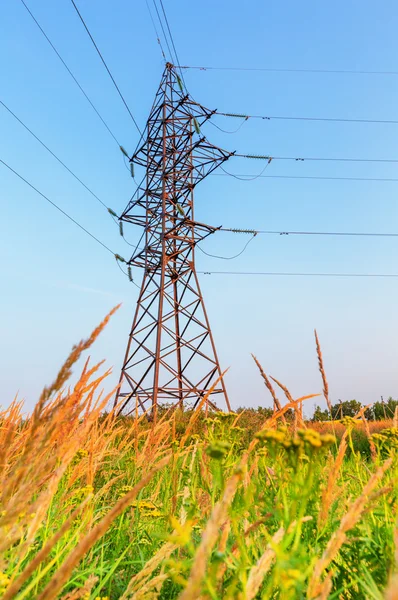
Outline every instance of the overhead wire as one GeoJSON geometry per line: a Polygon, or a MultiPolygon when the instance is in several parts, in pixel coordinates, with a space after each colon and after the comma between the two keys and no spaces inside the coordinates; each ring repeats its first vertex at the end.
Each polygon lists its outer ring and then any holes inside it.
{"type": "Polygon", "coordinates": [[[15,114],[1,99],[0,104],[26,129],[47,151],[84,187],[100,204],[108,210],[107,205],[85,184],[65,163],[44,143],[16,114],[15,114]]]}
{"type": "Polygon", "coordinates": [[[182,69],[188,69],[205,71],[209,70],[226,71],[230,71],[276,72],[306,73],[333,74],[344,74],[367,75],[389,75],[396,76],[398,75],[398,71],[378,70],[331,69],[313,69],[291,68],[266,68],[244,67],[229,67],[199,66],[177,65],[182,69]]]}
{"type": "Polygon", "coordinates": [[[164,60],[166,61],[166,58],[163,46],[160,39],[152,13],[149,6],[148,0],[145,0],[146,4],[150,17],[155,33],[156,37],[158,43],[164,60]]]}
{"type": "MultiPolygon", "coordinates": [[[[163,0],[160,0],[160,2],[162,10],[165,20],[166,24],[170,37],[175,56],[176,60],[176,65],[177,67],[180,63],[178,55],[169,23],[165,10],[163,2],[163,0]]],[[[186,86],[182,69],[180,69],[181,77],[185,88],[187,87],[186,86]]]]}
{"type": "Polygon", "coordinates": [[[100,51],[81,14],[74,0],[70,0],[81,21],[85,29],[97,52],[103,64],[117,91],[129,114],[135,126],[140,134],[142,133],[128,105],[115,80],[111,72],[100,51]]]}
{"type": "MultiPolygon", "coordinates": [[[[272,174],[268,175],[260,175],[254,176],[254,179],[261,178],[292,179],[324,180],[351,181],[361,181],[384,182],[398,182],[398,178],[377,178],[355,177],[322,176],[308,176],[286,175],[277,175],[272,174]]],[[[249,181],[253,179],[253,176],[246,174],[233,174],[228,172],[224,170],[224,173],[211,173],[210,176],[216,176],[220,177],[231,176],[237,179],[242,179],[242,181],[249,181]]]]}
{"type": "Polygon", "coordinates": [[[29,8],[26,4],[24,0],[20,0],[41,32],[63,65],[78,87],[107,130],[119,147],[120,143],[111,129],[91,100],[73,73],[56,48],[38,21],[29,8]]]}
{"type": "Polygon", "coordinates": [[[353,158],[341,157],[300,157],[278,156],[264,155],[248,154],[234,153],[232,157],[236,157],[249,159],[260,160],[286,160],[299,162],[310,161],[335,162],[348,162],[371,163],[398,163],[398,159],[353,158]]]}
{"type": "MultiPolygon", "coordinates": [[[[19,117],[0,99],[0,103],[34,138],[58,161],[58,162],[103,206],[107,211],[110,215],[113,221],[118,225],[121,223],[118,217],[94,192],[50,149],[19,117]]],[[[123,232],[121,230],[120,234],[124,241],[129,245],[136,248],[136,245],[129,242],[126,238],[123,232]]]]}
{"type": "MultiPolygon", "coordinates": [[[[231,256],[227,257],[225,256],[215,255],[207,252],[201,248],[199,244],[196,244],[196,248],[198,249],[204,254],[210,257],[218,259],[227,260],[232,260],[237,258],[243,254],[249,245],[257,235],[257,232],[253,232],[253,233],[252,237],[248,240],[243,248],[238,254],[231,256]]],[[[219,230],[223,231],[227,231],[222,228],[219,230]]]]}
{"type": "Polygon", "coordinates": [[[313,121],[328,122],[359,123],[378,124],[398,124],[398,120],[367,119],[340,118],[326,117],[314,117],[292,116],[276,116],[254,115],[250,115],[234,113],[228,113],[217,111],[212,114],[230,118],[239,118],[244,120],[236,131],[238,131],[243,124],[250,119],[255,119],[268,121],[273,120],[313,121]]]}
{"type": "Polygon", "coordinates": [[[83,226],[55,203],[15,170],[9,165],[4,161],[0,158],[0,162],[15,175],[49,203],[71,221],[84,232],[88,235],[109,252],[114,256],[117,256],[109,247],[83,226]]]}
{"type": "Polygon", "coordinates": [[[263,272],[229,271],[197,271],[197,273],[205,275],[222,275],[245,276],[282,276],[305,277],[322,277],[365,278],[398,278],[398,274],[370,273],[315,273],[293,272],[263,272]]]}
{"type": "Polygon", "coordinates": [[[268,230],[246,229],[229,228],[221,227],[217,231],[226,232],[258,235],[273,235],[286,236],[290,235],[309,236],[331,236],[364,237],[398,237],[398,232],[391,232],[393,233],[385,232],[346,232],[324,231],[312,231],[268,230]]]}
{"type": "Polygon", "coordinates": [[[158,7],[156,3],[156,0],[152,0],[159,21],[168,50],[170,58],[174,63],[173,55],[166,33],[159,11],[158,7]]]}
{"type": "Polygon", "coordinates": [[[112,254],[115,259],[118,266],[121,270],[138,289],[139,287],[133,280],[130,274],[126,273],[119,263],[122,262],[127,262],[120,255],[112,250],[103,242],[83,226],[60,207],[15,170],[8,164],[4,160],[0,159],[0,162],[15,175],[32,189],[68,219],[76,225],[80,229],[110,253],[112,254]]]}

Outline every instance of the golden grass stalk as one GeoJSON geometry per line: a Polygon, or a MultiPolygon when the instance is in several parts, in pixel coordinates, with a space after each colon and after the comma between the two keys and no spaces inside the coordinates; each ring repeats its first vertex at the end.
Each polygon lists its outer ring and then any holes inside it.
{"type": "MultiPolygon", "coordinates": [[[[180,600],[197,600],[200,595],[202,581],[206,572],[207,562],[213,549],[219,535],[219,529],[227,517],[228,508],[232,501],[242,476],[241,469],[238,469],[227,481],[222,499],[215,505],[209,519],[203,532],[201,541],[194,558],[194,565],[191,571],[186,587],[180,596],[180,600]]],[[[246,461],[244,457],[241,462],[242,467],[246,461]]]]}
{"type": "Polygon", "coordinates": [[[158,568],[161,563],[166,559],[178,548],[177,544],[171,542],[167,542],[159,549],[151,559],[147,562],[142,570],[131,578],[125,591],[119,600],[127,600],[130,596],[138,591],[142,591],[145,587],[154,570],[158,568]]]}
{"type": "Polygon", "coordinates": [[[306,428],[303,417],[303,398],[295,402],[286,386],[273,377],[271,378],[284,392],[289,404],[293,404],[294,416],[294,430],[296,430],[298,426],[302,428],[306,428]]]}
{"type": "Polygon", "coordinates": [[[83,586],[72,592],[68,593],[59,600],[86,600],[90,597],[90,593],[92,589],[98,580],[98,577],[93,575],[89,575],[83,586]]]}
{"type": "Polygon", "coordinates": [[[314,330],[316,344],[316,348],[318,360],[319,370],[321,374],[322,378],[323,386],[323,394],[327,404],[328,409],[330,414],[330,418],[332,419],[332,406],[329,397],[329,388],[324,367],[322,353],[317,332],[318,331],[314,330]]]}
{"type": "Polygon", "coordinates": [[[275,557],[275,551],[274,547],[281,541],[284,535],[284,529],[280,528],[273,536],[267,546],[265,551],[254,566],[251,568],[246,585],[245,594],[246,600],[252,600],[257,594],[263,582],[265,575],[269,570],[275,557]]]}
{"type": "Polygon", "coordinates": [[[133,488],[117,502],[114,506],[101,520],[96,526],[83,537],[77,546],[69,555],[47,585],[37,600],[52,600],[60,591],[70,576],[73,570],[80,560],[88,551],[104,534],[112,523],[131,503],[142,489],[151,481],[155,474],[165,466],[170,461],[170,455],[160,460],[133,488]]]}
{"type": "Polygon", "coordinates": [[[321,578],[324,571],[336,557],[341,547],[345,542],[347,537],[346,533],[355,526],[361,517],[369,496],[382,478],[385,472],[392,464],[391,458],[384,462],[370,478],[364,488],[361,494],[353,503],[342,519],[338,530],[333,533],[322,555],[315,564],[314,569],[309,584],[307,592],[307,598],[311,600],[317,597],[320,592],[322,583],[321,578]]]}
{"type": "MultiPolygon", "coordinates": [[[[169,578],[168,574],[162,571],[162,572],[155,576],[150,580],[145,583],[142,588],[135,592],[131,597],[132,600],[153,600],[159,598],[159,593],[162,586],[165,580],[169,578]]],[[[127,599],[130,596],[126,596],[127,599]]]]}
{"type": "Polygon", "coordinates": [[[326,485],[322,493],[321,508],[318,517],[318,528],[322,528],[325,524],[329,513],[330,507],[335,498],[336,492],[336,487],[342,465],[347,447],[347,438],[348,432],[346,429],[341,439],[338,452],[336,457],[330,466],[326,485]]]}
{"type": "Polygon", "coordinates": [[[319,593],[316,599],[317,600],[327,600],[332,590],[333,583],[332,580],[333,573],[331,570],[320,586],[319,593]]]}
{"type": "MultiPolygon", "coordinates": [[[[273,399],[274,407],[274,411],[280,411],[282,408],[281,404],[269,379],[263,369],[262,366],[254,354],[252,354],[253,359],[257,366],[264,381],[265,385],[269,391],[273,399]]],[[[282,413],[281,420],[286,424],[286,419],[282,413]]]]}
{"type": "Polygon", "coordinates": [[[73,347],[71,352],[59,372],[55,380],[49,387],[45,387],[35,408],[34,415],[39,415],[43,406],[53,393],[57,392],[62,389],[62,388],[71,375],[73,366],[79,359],[82,353],[92,345],[105,327],[114,313],[122,306],[119,304],[112,309],[100,324],[99,326],[95,328],[89,337],[85,340],[80,341],[77,345],[73,347]]]}

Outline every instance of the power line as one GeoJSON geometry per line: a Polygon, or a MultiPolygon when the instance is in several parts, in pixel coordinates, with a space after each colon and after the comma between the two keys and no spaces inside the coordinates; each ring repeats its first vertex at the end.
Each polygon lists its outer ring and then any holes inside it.
{"type": "Polygon", "coordinates": [[[26,129],[56,160],[86,189],[98,202],[108,210],[107,205],[85,184],[65,163],[44,143],[16,114],[3,102],[3,101],[0,100],[0,104],[26,129]]]}
{"type": "MultiPolygon", "coordinates": [[[[216,111],[214,114],[221,116],[233,118],[238,118],[246,120],[250,119],[271,120],[284,120],[307,121],[336,122],[380,124],[398,124],[398,120],[363,119],[341,118],[318,117],[286,116],[276,116],[254,115],[250,115],[234,113],[225,113],[216,111]]],[[[240,130],[240,126],[236,131],[240,130]]]]}
{"type": "Polygon", "coordinates": [[[164,60],[166,61],[165,53],[156,27],[155,22],[153,18],[152,13],[149,6],[148,0],[146,0],[146,4],[150,17],[155,33],[157,41],[160,47],[161,52],[164,60]]]}
{"type": "Polygon", "coordinates": [[[152,0],[158,19],[163,33],[164,39],[166,43],[168,50],[170,58],[174,63],[174,61],[172,51],[169,44],[168,38],[165,31],[163,24],[156,2],[156,0],[152,0]]]}
{"type": "Polygon", "coordinates": [[[215,176],[222,177],[229,176],[237,178],[242,178],[242,181],[248,181],[259,178],[293,179],[323,180],[361,181],[386,182],[398,182],[398,178],[376,178],[354,177],[347,177],[325,176],[307,176],[285,175],[261,175],[254,176],[246,174],[235,174],[229,173],[225,171],[225,173],[213,173],[209,176],[215,176]]]}
{"type": "Polygon", "coordinates": [[[315,231],[298,231],[276,230],[264,230],[246,229],[248,230],[221,227],[218,231],[249,234],[256,235],[273,235],[286,236],[290,235],[313,236],[325,236],[370,237],[398,237],[398,233],[367,232],[337,232],[315,231]]]}
{"type": "Polygon", "coordinates": [[[387,163],[398,163],[398,159],[377,159],[336,157],[296,157],[276,156],[264,155],[246,154],[242,154],[234,153],[232,157],[237,157],[249,159],[273,161],[274,160],[287,160],[299,162],[310,161],[335,162],[342,162],[387,163]]]}
{"type": "Polygon", "coordinates": [[[137,123],[120,90],[114,78],[103,57],[97,45],[86,24],[74,1],[75,0],[71,0],[72,3],[82,23],[94,46],[99,56],[111,79],[131,118],[139,133],[142,135],[142,133],[137,123]]]}
{"type": "Polygon", "coordinates": [[[23,0],[20,0],[41,32],[65,68],[76,84],[91,106],[101,121],[117,144],[120,146],[120,144],[116,137],[93,103],[62,57],[39,23],[31,11],[23,0]]]}
{"type": "Polygon", "coordinates": [[[305,277],[322,277],[365,278],[398,278],[398,274],[361,273],[306,273],[284,272],[248,272],[226,271],[198,271],[196,272],[205,275],[220,275],[253,276],[282,276],[305,277]]]}
{"type": "Polygon", "coordinates": [[[78,227],[88,235],[109,252],[114,256],[117,256],[111,249],[95,236],[72,217],[56,204],[34,186],[17,172],[9,165],[4,161],[0,158],[0,162],[19,178],[35,191],[55,208],[71,221],[78,227]]]}
{"type": "Polygon", "coordinates": [[[329,69],[307,69],[285,68],[263,68],[241,67],[225,67],[203,66],[178,66],[182,69],[189,69],[205,71],[209,70],[226,71],[231,71],[276,72],[308,73],[331,74],[344,74],[367,75],[398,75],[398,71],[355,70],[329,69]]]}
{"type": "MultiPolygon", "coordinates": [[[[252,240],[256,237],[257,233],[258,232],[251,232],[252,233],[252,237],[248,240],[243,248],[240,252],[235,255],[229,257],[211,254],[202,249],[198,244],[195,247],[201,251],[204,254],[210,257],[218,259],[227,260],[232,260],[237,258],[243,254],[252,240]]],[[[237,232],[237,230],[230,230],[221,228],[220,230],[223,231],[232,231],[237,232]]],[[[247,233],[249,232],[244,232],[247,233]]]]}
{"type": "MultiPolygon", "coordinates": [[[[180,63],[173,37],[169,24],[167,16],[165,10],[163,2],[163,0],[160,0],[160,2],[162,10],[165,20],[168,31],[170,36],[171,42],[173,47],[176,60],[176,64],[179,65],[180,63]]],[[[180,67],[180,71],[183,83],[184,83],[184,87],[186,88],[186,86],[183,73],[180,67]]]]}

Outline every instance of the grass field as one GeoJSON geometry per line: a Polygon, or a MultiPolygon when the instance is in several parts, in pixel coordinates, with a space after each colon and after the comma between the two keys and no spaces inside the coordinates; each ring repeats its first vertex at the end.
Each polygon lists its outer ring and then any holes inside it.
{"type": "Polygon", "coordinates": [[[99,395],[106,373],[99,375],[99,367],[86,366],[77,384],[67,393],[62,392],[74,363],[95,339],[104,324],[86,341],[75,348],[52,385],[44,391],[31,417],[22,420],[22,405],[15,402],[0,414],[0,465],[1,487],[0,522],[0,597],[7,599],[174,599],[327,599],[398,599],[397,453],[398,431],[394,422],[383,422],[371,431],[365,422],[347,418],[341,423],[305,424],[300,418],[301,399],[289,402],[255,431],[242,425],[245,415],[214,413],[204,419],[203,411],[163,414],[155,425],[140,417],[123,420],[102,412],[110,399],[99,395]],[[297,411],[297,420],[285,427],[282,414],[290,407],[297,411]],[[368,443],[368,453],[358,446],[359,430],[368,443]]]}

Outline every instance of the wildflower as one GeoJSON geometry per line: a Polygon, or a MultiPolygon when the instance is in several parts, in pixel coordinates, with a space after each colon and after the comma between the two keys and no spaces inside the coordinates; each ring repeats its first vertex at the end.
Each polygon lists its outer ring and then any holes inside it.
{"type": "Polygon", "coordinates": [[[139,511],[141,516],[152,516],[150,517],[162,516],[162,514],[154,503],[149,501],[133,501],[131,504],[132,509],[139,511]]]}
{"type": "Polygon", "coordinates": [[[86,496],[93,493],[94,489],[93,486],[89,485],[86,486],[81,488],[78,491],[82,496],[86,496]]]}
{"type": "Polygon", "coordinates": [[[123,496],[133,489],[133,487],[129,485],[123,485],[119,490],[119,497],[121,497],[123,496]]]}
{"type": "Polygon", "coordinates": [[[79,449],[74,456],[72,460],[72,466],[74,466],[79,463],[82,459],[88,456],[88,454],[87,450],[81,449],[79,449]]]}
{"type": "Polygon", "coordinates": [[[0,592],[4,592],[10,582],[10,580],[8,576],[4,573],[0,572],[0,592]]]}
{"type": "Polygon", "coordinates": [[[354,419],[354,418],[349,416],[345,416],[340,422],[348,428],[352,428],[353,427],[360,422],[359,419],[354,419]]]}
{"type": "Polygon", "coordinates": [[[188,544],[191,539],[192,521],[188,519],[184,524],[181,524],[175,517],[171,516],[170,518],[170,522],[174,530],[172,534],[169,537],[169,541],[177,544],[180,546],[184,546],[188,544]]]}

